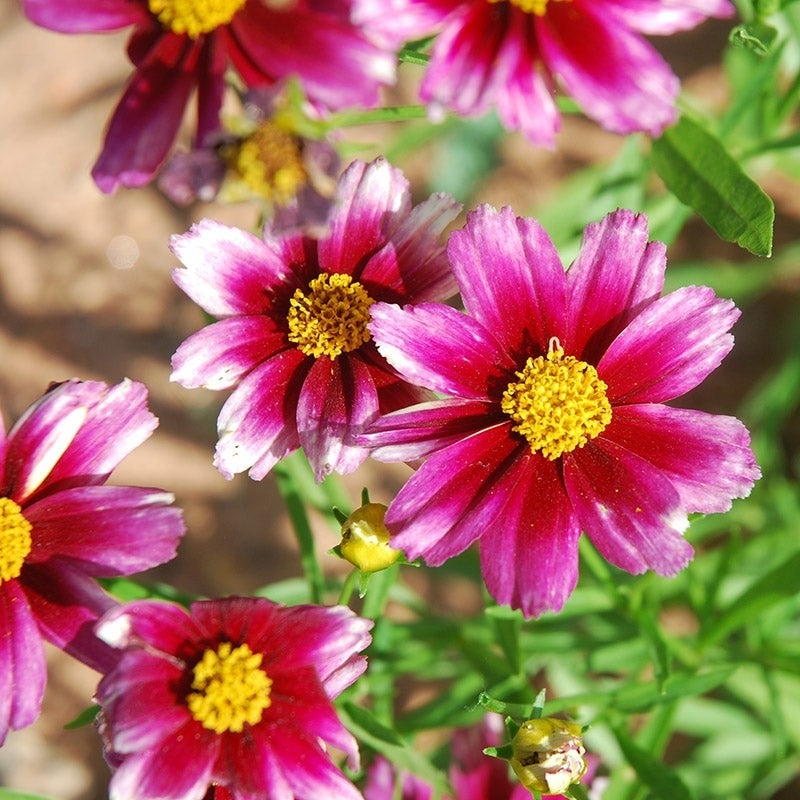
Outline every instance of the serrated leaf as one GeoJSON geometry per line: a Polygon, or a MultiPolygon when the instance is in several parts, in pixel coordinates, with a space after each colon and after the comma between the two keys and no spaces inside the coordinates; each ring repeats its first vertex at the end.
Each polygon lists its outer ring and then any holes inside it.
{"type": "Polygon", "coordinates": [[[742,169],[717,138],[689,118],[683,116],[676,125],[670,128],[652,144],[652,159],[654,168],[671,192],[682,202],[696,211],[721,238],[738,244],[756,255],[769,256],[772,250],[773,224],[775,215],[773,202],[763,191],[742,169]]]}

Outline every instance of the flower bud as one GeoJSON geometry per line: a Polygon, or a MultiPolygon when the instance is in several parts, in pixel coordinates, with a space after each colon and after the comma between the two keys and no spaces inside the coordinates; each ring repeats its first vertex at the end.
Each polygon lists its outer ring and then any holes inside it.
{"type": "Polygon", "coordinates": [[[379,503],[367,503],[354,511],[344,522],[341,529],[342,539],[338,549],[340,555],[364,573],[371,573],[385,569],[395,563],[400,556],[400,552],[389,545],[390,535],[384,524],[384,517],[387,507],[379,503]]]}
{"type": "Polygon", "coordinates": [[[580,781],[587,768],[585,753],[581,736],[582,730],[580,725],[555,718],[530,719],[522,725],[513,740],[513,754],[510,763],[521,783],[529,790],[554,794],[563,794],[569,786],[580,781]]]}

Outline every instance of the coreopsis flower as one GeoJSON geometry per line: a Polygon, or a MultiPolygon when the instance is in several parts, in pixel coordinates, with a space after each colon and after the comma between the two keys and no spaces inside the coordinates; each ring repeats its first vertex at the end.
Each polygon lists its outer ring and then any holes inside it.
{"type": "Polygon", "coordinates": [[[466,116],[476,116],[494,107],[505,127],[519,131],[537,145],[552,146],[561,121],[554,97],[557,86],[574,98],[586,114],[608,130],[624,134],[642,130],[655,136],[676,119],[675,102],[680,83],[666,62],[640,34],[667,34],[694,27],[708,17],[727,17],[733,13],[733,6],[726,0],[393,0],[388,10],[385,0],[357,0],[355,18],[397,46],[404,40],[437,34],[420,91],[421,99],[435,110],[445,108],[466,116]]]}
{"type": "Polygon", "coordinates": [[[120,185],[135,187],[147,184],[162,165],[176,137],[190,96],[198,89],[196,142],[201,148],[220,127],[219,114],[225,89],[224,74],[230,63],[247,87],[268,87],[285,78],[297,76],[310,102],[321,110],[377,104],[379,85],[393,82],[395,65],[393,53],[369,40],[363,26],[355,26],[350,19],[350,0],[297,0],[288,3],[277,0],[218,0],[214,2],[184,2],[180,0],[22,0],[24,11],[35,24],[63,33],[101,32],[135,26],[127,51],[135,70],[110,121],[101,153],[91,174],[102,191],[110,192],[120,185]]]}
{"type": "Polygon", "coordinates": [[[127,380],[111,388],[102,383],[72,380],[55,386],[27,411],[5,436],[0,425],[0,646],[0,745],[9,731],[30,725],[38,716],[46,680],[46,668],[42,640],[46,639],[100,672],[112,664],[115,654],[93,635],[93,625],[114,603],[93,578],[128,575],[171,560],[184,527],[180,510],[170,507],[173,496],[158,489],[102,485],[121,460],[150,435],[158,420],[147,410],[145,386],[127,380]]]}
{"type": "Polygon", "coordinates": [[[693,550],[683,537],[690,512],[723,512],[735,497],[746,497],[759,474],[744,425],[734,418],[664,405],[698,385],[721,361],[734,344],[728,331],[740,314],[731,301],[716,298],[711,288],[690,286],[661,297],[666,263],[664,244],[647,241],[647,218],[622,209],[587,227],[578,257],[566,273],[549,238],[536,221],[484,206],[471,213],[464,229],[452,234],[447,249],[467,313],[437,303],[410,307],[376,303],[369,328],[381,354],[407,379],[448,397],[384,416],[362,440],[380,460],[426,460],[389,506],[385,519],[394,546],[437,566],[478,541],[483,575],[491,596],[532,616],[561,608],[577,582],[579,534],[584,531],[607,561],[634,574],[650,570],[674,576],[692,558],[693,550]]]}
{"type": "Polygon", "coordinates": [[[281,233],[294,231],[323,232],[332,204],[339,168],[338,154],[327,141],[303,136],[300,130],[304,123],[299,110],[292,108],[281,95],[269,90],[252,90],[243,97],[243,112],[240,116],[223,118],[224,130],[208,138],[206,146],[173,154],[159,175],[158,186],[177,205],[187,205],[197,200],[209,201],[216,198],[223,202],[261,201],[270,218],[273,231],[281,233]]]}
{"type": "Polygon", "coordinates": [[[553,794],[565,792],[572,785],[579,782],[586,772],[588,766],[582,739],[582,729],[580,725],[556,718],[539,718],[526,721],[519,729],[513,740],[513,753],[510,763],[521,784],[530,790],[553,794]]]}
{"type": "Polygon", "coordinates": [[[186,268],[175,270],[175,282],[201,307],[220,320],[188,338],[174,355],[172,379],[187,387],[236,388],[220,412],[215,464],[226,478],[248,469],[251,477],[261,479],[284,456],[302,446],[319,480],[333,470],[342,473],[353,471],[368,454],[352,439],[380,413],[415,403],[424,393],[401,380],[377,352],[367,328],[371,306],[378,301],[406,303],[448,298],[454,291],[454,282],[438,237],[444,226],[458,214],[459,205],[447,195],[435,195],[412,209],[408,184],[401,172],[381,158],[369,164],[354,161],[340,179],[326,234],[319,238],[298,234],[276,236],[268,225],[261,240],[243,231],[205,220],[174,240],[171,248],[186,268]]]}
{"type": "Polygon", "coordinates": [[[401,553],[390,545],[390,535],[383,521],[387,507],[383,504],[370,502],[362,505],[346,518],[341,527],[342,541],[337,547],[337,553],[364,573],[376,572],[387,568],[396,562],[401,553]]]}
{"type": "Polygon", "coordinates": [[[325,743],[347,754],[352,769],[358,769],[358,744],[341,723],[331,701],[363,673],[367,661],[359,653],[369,644],[371,623],[344,607],[283,606],[261,598],[230,598],[195,602],[188,609],[162,601],[137,601],[110,611],[97,626],[98,635],[121,653],[117,664],[102,679],[96,695],[101,708],[100,725],[114,773],[110,785],[110,800],[202,800],[205,796],[249,800],[268,798],[308,800],[325,797],[359,800],[361,795],[326,754],[325,743]]]}

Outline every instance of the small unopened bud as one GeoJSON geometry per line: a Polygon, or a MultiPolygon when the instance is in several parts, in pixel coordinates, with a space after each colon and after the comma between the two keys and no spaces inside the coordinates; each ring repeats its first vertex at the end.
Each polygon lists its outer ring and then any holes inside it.
{"type": "Polygon", "coordinates": [[[580,725],[555,718],[530,719],[522,725],[513,740],[513,754],[510,763],[521,783],[529,790],[551,794],[564,794],[570,785],[578,783],[587,770],[585,752],[581,736],[582,730],[580,725]]]}
{"type": "Polygon", "coordinates": [[[383,570],[395,563],[400,556],[400,552],[389,545],[390,535],[384,524],[384,518],[387,507],[379,503],[367,503],[356,510],[346,519],[341,528],[342,540],[338,548],[338,553],[361,571],[367,573],[383,570]]]}

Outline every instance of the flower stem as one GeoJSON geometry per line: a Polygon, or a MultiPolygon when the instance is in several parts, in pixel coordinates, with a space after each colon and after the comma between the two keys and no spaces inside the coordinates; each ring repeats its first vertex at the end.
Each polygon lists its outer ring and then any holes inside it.
{"type": "Polygon", "coordinates": [[[373,109],[345,111],[331,116],[329,123],[331,129],[388,122],[395,122],[413,119],[421,119],[427,117],[427,109],[421,105],[408,105],[373,109]]]}

